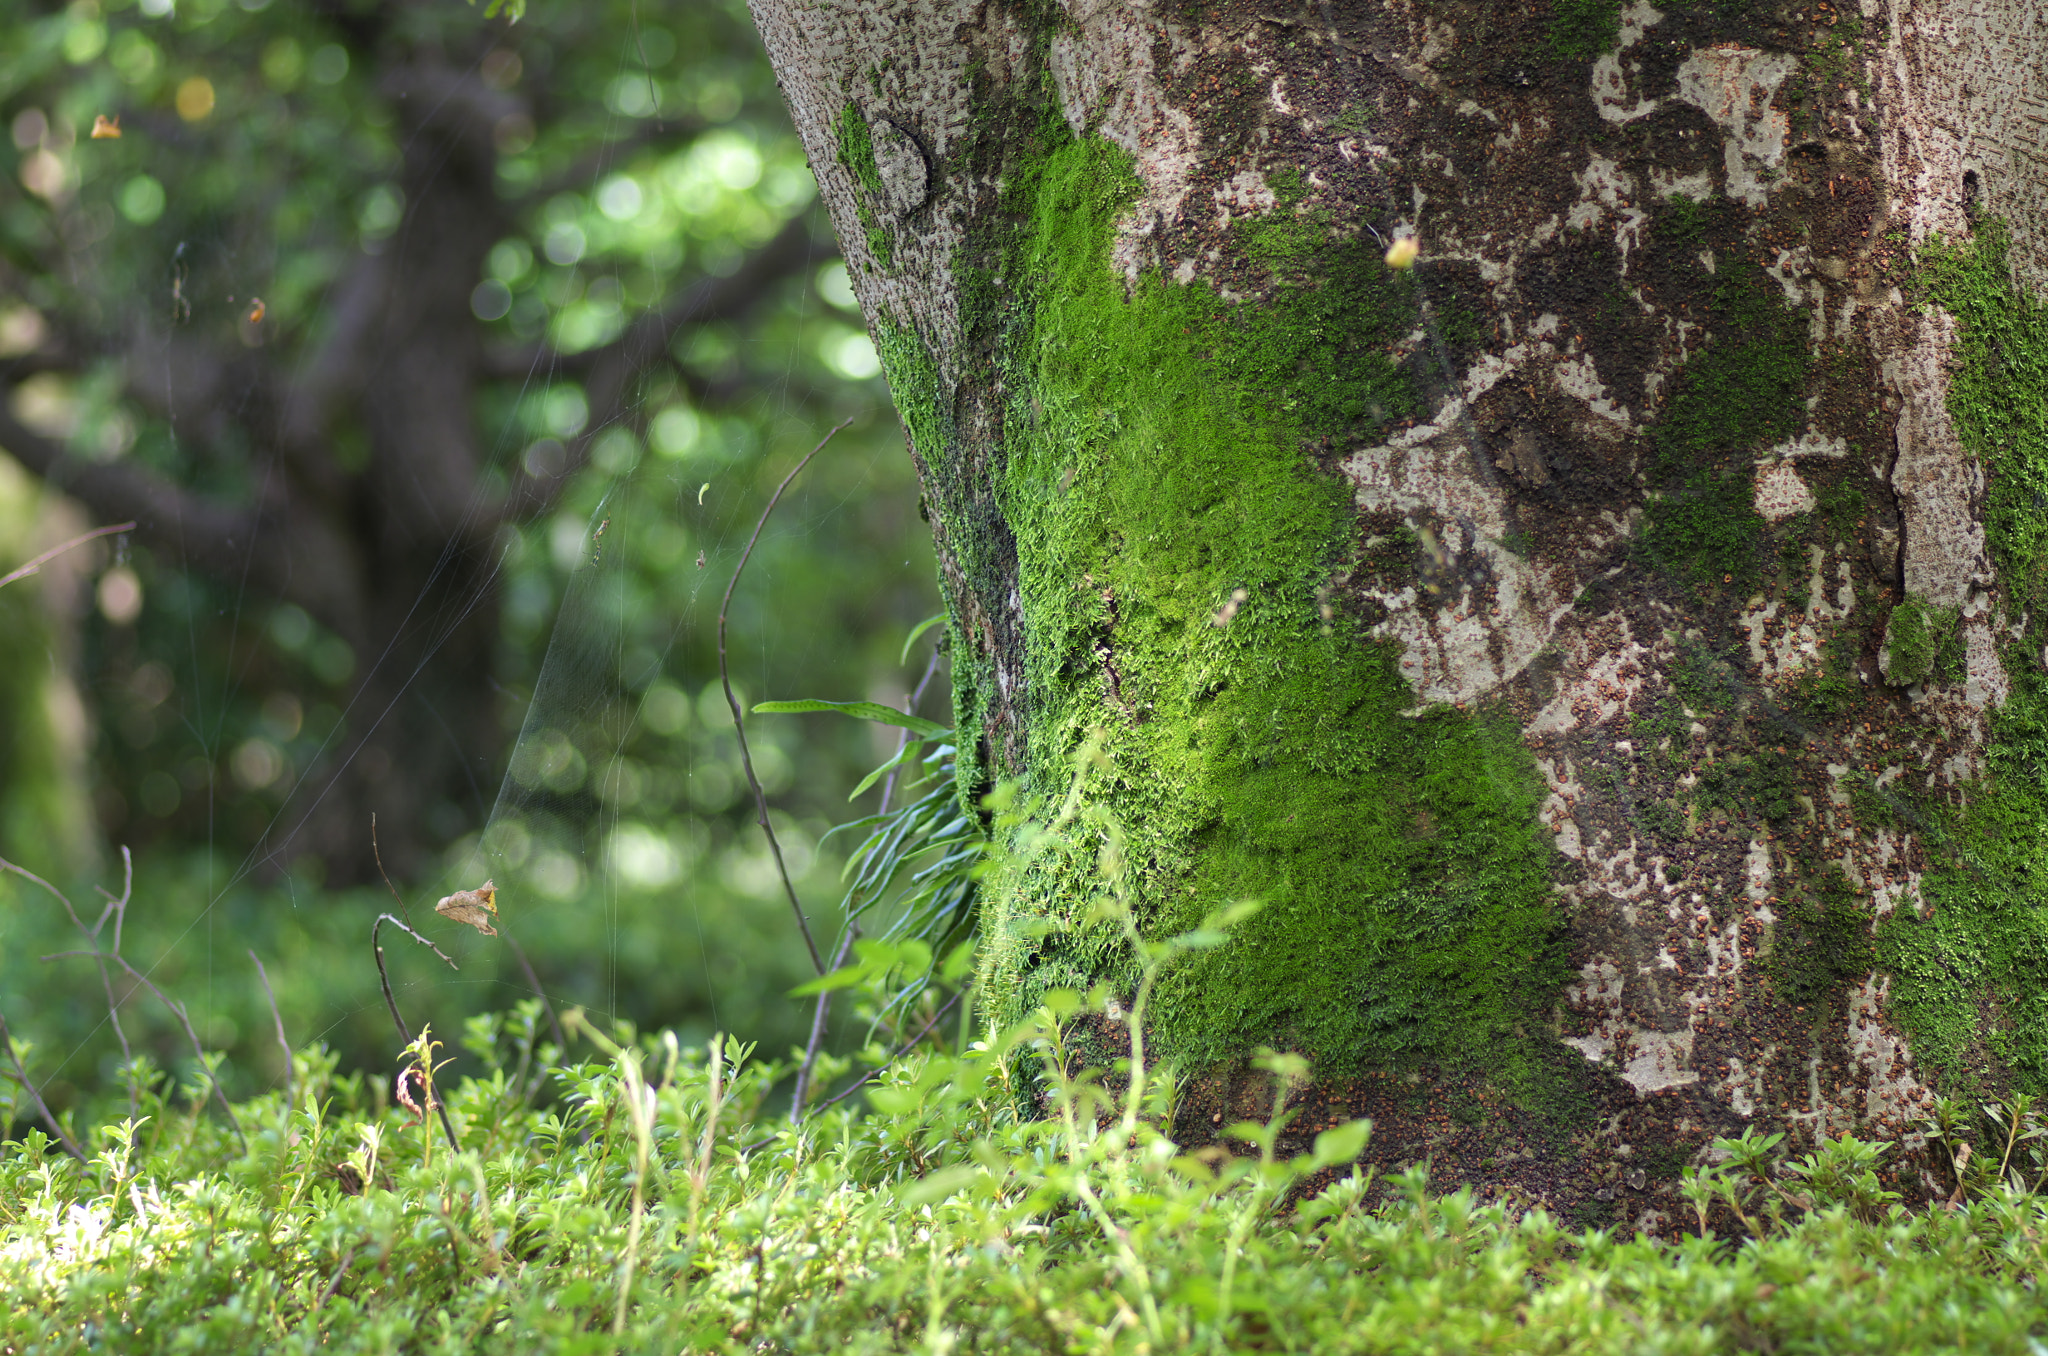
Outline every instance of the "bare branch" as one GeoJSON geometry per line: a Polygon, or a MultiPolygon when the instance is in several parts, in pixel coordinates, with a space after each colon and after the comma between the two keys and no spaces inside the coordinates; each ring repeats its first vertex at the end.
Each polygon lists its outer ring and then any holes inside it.
{"type": "Polygon", "coordinates": [[[53,488],[77,498],[102,517],[133,520],[139,537],[151,544],[175,552],[193,565],[222,574],[239,574],[254,536],[257,518],[251,510],[233,509],[192,494],[132,461],[90,462],[72,457],[62,445],[21,425],[7,410],[9,391],[0,394],[0,445],[53,488]]]}
{"type": "Polygon", "coordinates": [[[5,1047],[14,1066],[17,1080],[27,1091],[47,1125],[52,1129],[63,1146],[82,1163],[89,1161],[82,1149],[51,1112],[41,1095],[40,1090],[29,1077],[15,1049],[4,1015],[0,1013],[0,1045],[5,1047]]]}
{"type": "Polygon", "coordinates": [[[277,1037],[284,1054],[286,1070],[286,1104],[288,1113],[293,1103],[295,1083],[295,1069],[293,1055],[285,1030],[272,986],[264,966],[254,950],[250,949],[247,953],[257,969],[272,1011],[277,1037]]]}
{"type": "MultiPolygon", "coordinates": [[[[792,1095],[792,1122],[802,1118],[813,1072],[821,1050],[828,1022],[833,991],[829,988],[820,991],[816,998],[811,1026],[803,1058],[798,1071],[792,1095]]],[[[850,918],[843,927],[839,944],[829,969],[835,971],[845,964],[846,958],[859,934],[859,927],[850,918]]]]}
{"type": "MultiPolygon", "coordinates": [[[[385,912],[373,922],[372,931],[373,952],[388,1009],[405,1044],[410,1045],[414,1039],[398,1008],[388,978],[378,934],[383,924],[389,922],[432,951],[452,968],[459,971],[459,966],[437,946],[406,923],[385,912]]],[[[451,1148],[460,1153],[460,1145],[444,1106],[437,1101],[436,1108],[451,1148]]]]}
{"type": "MultiPolygon", "coordinates": [[[[665,356],[674,337],[685,325],[737,320],[752,311],[779,281],[802,270],[816,257],[817,249],[808,222],[799,216],[767,243],[748,256],[731,276],[700,278],[656,309],[643,314],[611,343],[576,354],[560,354],[545,345],[498,353],[490,361],[494,376],[517,379],[544,372],[582,377],[591,414],[588,432],[574,444],[560,471],[548,476],[521,475],[507,494],[502,518],[519,521],[545,511],[587,459],[590,443],[599,433],[625,416],[634,378],[665,356]]],[[[715,396],[717,392],[686,376],[698,397],[715,396]]]]}
{"type": "Polygon", "coordinates": [[[744,716],[730,683],[727,649],[727,622],[732,596],[764,527],[788,486],[835,435],[854,422],[851,416],[830,430],[781,481],[768,502],[735,568],[722,601],[717,626],[718,651],[722,686],[734,719],[742,766],[757,805],[757,822],[767,838],[779,874],[816,971],[822,975],[825,968],[801,904],[789,876],[780,846],[771,824],[764,790],[753,768],[744,729],[744,716]]]}
{"type": "Polygon", "coordinates": [[[145,974],[117,953],[103,952],[96,947],[91,950],[52,953],[38,958],[45,962],[68,958],[89,957],[112,960],[133,980],[150,991],[175,1018],[184,1031],[199,1063],[210,1083],[215,1098],[245,1151],[247,1147],[247,1139],[222,1086],[190,1021],[187,1008],[172,999],[145,974]]]}
{"type": "Polygon", "coordinates": [[[73,538],[37,556],[10,573],[0,577],[0,587],[38,573],[42,566],[57,556],[97,538],[133,530],[137,524],[132,521],[126,523],[98,528],[73,538]]]}
{"type": "MultiPolygon", "coordinates": [[[[810,1079],[822,1047],[834,991],[828,988],[817,995],[810,1033],[793,1094],[792,1121],[803,1118],[810,1079]]],[[[831,967],[835,971],[842,966],[858,934],[853,909],[849,911],[831,967]]],[[[914,715],[938,667],[939,653],[936,647],[922,677],[906,703],[906,713],[914,715]]],[[[877,815],[888,814],[898,775],[898,769],[892,769],[884,785],[877,815]]],[[[911,733],[905,728],[898,731],[895,755],[900,758],[911,733]]]]}
{"type": "Polygon", "coordinates": [[[567,1051],[566,1037],[551,1001],[548,997],[523,949],[508,929],[501,928],[500,930],[537,997],[541,1000],[559,1049],[567,1051]]]}

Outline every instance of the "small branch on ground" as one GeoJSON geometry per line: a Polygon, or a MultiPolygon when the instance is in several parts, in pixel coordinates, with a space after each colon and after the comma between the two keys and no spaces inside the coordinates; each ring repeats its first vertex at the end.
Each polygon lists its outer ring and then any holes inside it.
{"type": "MultiPolygon", "coordinates": [[[[387,1007],[403,1042],[410,1047],[415,1038],[402,1017],[389,982],[382,949],[378,936],[383,924],[389,922],[432,951],[453,969],[459,971],[460,967],[447,954],[404,921],[388,913],[382,913],[372,924],[373,953],[387,1007]]],[[[459,1153],[461,1147],[444,1107],[437,1102],[436,1108],[452,1150],[459,1153]]]]}
{"type": "Polygon", "coordinates": [[[273,989],[264,966],[254,950],[250,949],[247,953],[255,966],[266,993],[273,1016],[277,1038],[284,1055],[286,1078],[286,1101],[288,1113],[293,1104],[295,1093],[295,1068],[292,1050],[289,1044],[273,989]]]}
{"type": "Polygon", "coordinates": [[[566,1055],[568,1042],[554,1008],[521,946],[506,928],[499,931],[512,950],[528,982],[535,994],[542,1002],[559,1049],[566,1055]]]}
{"type": "Polygon", "coordinates": [[[66,1149],[82,1163],[88,1162],[87,1156],[49,1109],[36,1085],[32,1082],[15,1049],[4,1015],[0,1013],[0,1045],[5,1047],[15,1070],[16,1079],[27,1092],[43,1119],[66,1149]]]}

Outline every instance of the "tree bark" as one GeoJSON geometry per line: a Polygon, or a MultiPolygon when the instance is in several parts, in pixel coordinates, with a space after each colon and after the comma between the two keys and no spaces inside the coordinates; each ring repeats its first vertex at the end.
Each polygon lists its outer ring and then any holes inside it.
{"type": "MultiPolygon", "coordinates": [[[[1091,908],[1105,872],[1123,873],[1153,936],[1186,930],[1234,898],[1264,901],[1228,945],[1170,971],[1154,1003],[1157,1046],[1194,1076],[1180,1115],[1189,1134],[1257,1110],[1264,1095],[1242,1062],[1260,1044],[1303,1050],[1318,1069],[1296,1128],[1371,1114],[1375,1156],[1617,1223],[1675,1226],[1677,1171],[1740,1128],[1899,1137],[1940,1089],[1973,1096],[2040,1086],[2048,1060],[2048,898],[2041,893],[2041,489],[2048,484],[2048,324],[2035,297],[2048,277],[2048,28],[2021,2],[1911,4],[1488,7],[1461,4],[752,4],[831,212],[922,472],[952,616],[964,796],[1013,778],[1041,805],[1077,784],[1103,824],[996,880],[984,906],[984,1000],[1013,1020],[1054,987],[1130,986],[1135,961],[1091,908]],[[1382,259],[1404,234],[1422,246],[1412,273],[1382,259]]],[[[1948,1189],[1923,1162],[1901,1159],[1910,1189],[1948,1189]]]]}

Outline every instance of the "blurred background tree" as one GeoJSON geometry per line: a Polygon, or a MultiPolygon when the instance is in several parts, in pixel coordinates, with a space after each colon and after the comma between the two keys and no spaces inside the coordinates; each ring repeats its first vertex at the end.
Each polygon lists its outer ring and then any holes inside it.
{"type": "MultiPolygon", "coordinates": [[[[265,957],[292,1033],[371,1061],[390,1043],[365,934],[385,898],[369,848],[373,811],[384,860],[421,919],[486,826],[569,582],[597,530],[617,573],[599,619],[607,660],[515,773],[545,783],[577,846],[538,860],[503,915],[556,1000],[786,1046],[807,1016],[783,995],[809,972],[740,782],[713,646],[718,597],[769,490],[828,425],[853,418],[771,523],[732,613],[734,679],[747,697],[905,697],[926,656],[901,657],[905,635],[938,605],[912,471],[803,159],[742,5],[561,4],[509,25],[454,0],[277,4],[263,0],[15,6],[0,18],[0,111],[16,160],[0,203],[0,573],[85,526],[134,518],[135,533],[82,548],[0,594],[0,854],[81,894],[120,875],[112,845],[132,847],[138,875],[125,952],[180,998],[241,1078],[265,1082],[279,1065],[246,948],[265,957]]],[[[103,1080],[117,1056],[83,963],[36,960],[76,942],[55,903],[11,877],[0,881],[0,1008],[58,1070],[57,1099],[103,1080]]],[[[751,722],[758,766],[809,900],[835,900],[838,859],[818,842],[887,740],[851,723],[782,716],[751,722]]],[[[442,933],[461,975],[392,953],[416,1025],[508,1005],[525,987],[499,947],[442,933]]],[[[161,1061],[177,1058],[163,1020],[138,1007],[128,1022],[161,1061]]]]}

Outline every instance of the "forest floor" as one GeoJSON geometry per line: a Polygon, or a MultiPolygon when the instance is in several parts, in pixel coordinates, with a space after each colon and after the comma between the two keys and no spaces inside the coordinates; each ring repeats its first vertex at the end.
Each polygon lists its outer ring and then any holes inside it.
{"type": "MultiPolygon", "coordinates": [[[[791,1071],[727,1039],[704,1048],[567,1019],[593,1058],[570,1061],[538,1003],[472,1021],[460,1043],[488,1073],[436,1090],[424,1071],[445,1053],[423,1032],[395,1084],[338,1072],[320,1047],[296,1052],[289,1088],[225,1108],[203,1077],[181,1085],[144,1067],[100,1118],[54,1117],[69,1144],[27,1126],[42,1115],[16,1082],[10,1111],[22,1136],[0,1152],[0,1351],[846,1351],[1817,1352],[2042,1352],[2048,1312],[2039,1293],[2048,1210],[2000,1149],[2041,1128],[2021,1107],[2015,1135],[1989,1138],[1953,1202],[1918,1211],[1898,1205],[1873,1171],[1885,1148],[1846,1139],[1794,1159],[1769,1138],[1722,1141],[1719,1167],[1689,1170],[1683,1190],[1701,1226],[1675,1243],[1568,1229],[1547,1213],[1435,1192],[1424,1170],[1380,1178],[1353,1166],[1370,1140],[1365,1122],[1331,1128],[1291,1160],[1276,1151],[1287,1116],[1226,1127],[1223,1148],[1184,1153],[1160,1133],[1175,1090],[1159,1081],[1111,1094],[1098,1076],[1063,1077],[1069,1027],[1051,1010],[1006,1039],[890,1064],[879,1043],[860,1061],[826,1060],[820,1071],[843,1086],[869,1068],[864,1092],[790,1123],[778,1087],[791,1071]]],[[[1301,1071],[1269,1056],[1278,1107],[1301,1071]]]]}

